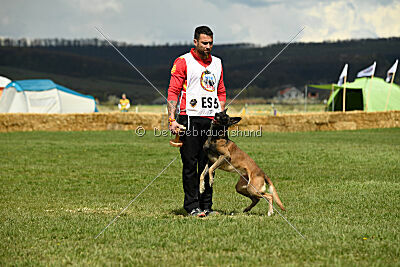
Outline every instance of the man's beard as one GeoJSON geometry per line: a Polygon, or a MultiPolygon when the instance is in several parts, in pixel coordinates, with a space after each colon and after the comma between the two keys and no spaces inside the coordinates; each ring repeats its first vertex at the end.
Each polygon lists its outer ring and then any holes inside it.
{"type": "Polygon", "coordinates": [[[204,56],[208,57],[211,52],[211,50],[205,51],[207,50],[197,50],[199,51],[199,55],[200,53],[203,57],[204,56]]]}

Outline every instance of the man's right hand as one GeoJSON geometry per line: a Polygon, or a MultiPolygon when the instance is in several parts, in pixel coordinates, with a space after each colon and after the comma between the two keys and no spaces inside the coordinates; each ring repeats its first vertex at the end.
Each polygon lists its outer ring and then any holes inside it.
{"type": "Polygon", "coordinates": [[[174,134],[175,134],[179,133],[180,129],[184,129],[184,126],[178,123],[177,121],[172,121],[174,122],[171,122],[169,126],[169,130],[174,134]]]}

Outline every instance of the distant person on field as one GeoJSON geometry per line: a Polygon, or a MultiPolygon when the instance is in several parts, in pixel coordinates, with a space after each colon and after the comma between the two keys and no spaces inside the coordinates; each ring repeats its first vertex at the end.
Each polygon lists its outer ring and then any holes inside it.
{"type": "Polygon", "coordinates": [[[130,107],[130,103],[129,99],[126,98],[126,94],[122,94],[122,99],[120,99],[120,101],[118,105],[119,110],[122,112],[126,112],[128,111],[130,107]]]}

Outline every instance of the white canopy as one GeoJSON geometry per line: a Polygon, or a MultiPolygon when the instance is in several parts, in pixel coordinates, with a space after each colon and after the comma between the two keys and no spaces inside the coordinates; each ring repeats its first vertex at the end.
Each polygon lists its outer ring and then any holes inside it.
{"type": "Polygon", "coordinates": [[[7,85],[0,100],[0,113],[83,113],[96,112],[97,110],[95,101],[92,96],[84,95],[59,85],[50,80],[23,80],[21,81],[13,81],[7,85]]]}

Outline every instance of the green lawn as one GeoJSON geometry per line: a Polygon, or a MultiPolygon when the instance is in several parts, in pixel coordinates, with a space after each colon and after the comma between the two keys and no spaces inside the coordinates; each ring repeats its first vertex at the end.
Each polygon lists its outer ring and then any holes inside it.
{"type": "Polygon", "coordinates": [[[144,138],[137,137],[132,131],[80,132],[33,132],[0,134],[1,161],[0,166],[0,265],[49,265],[72,264],[169,266],[272,265],[400,265],[400,128],[356,131],[295,133],[264,133],[261,138],[232,138],[242,149],[249,153],[272,179],[287,210],[282,214],[306,236],[305,241],[277,214],[271,217],[266,216],[267,203],[263,200],[248,214],[240,213],[251,201],[236,193],[234,187],[239,175],[217,171],[214,189],[214,207],[222,215],[202,219],[186,217],[182,209],[183,193],[180,173],[182,166],[179,158],[131,205],[125,213],[96,240],[95,236],[178,154],[178,150],[168,145],[168,138],[155,137],[149,132],[144,138]]]}

